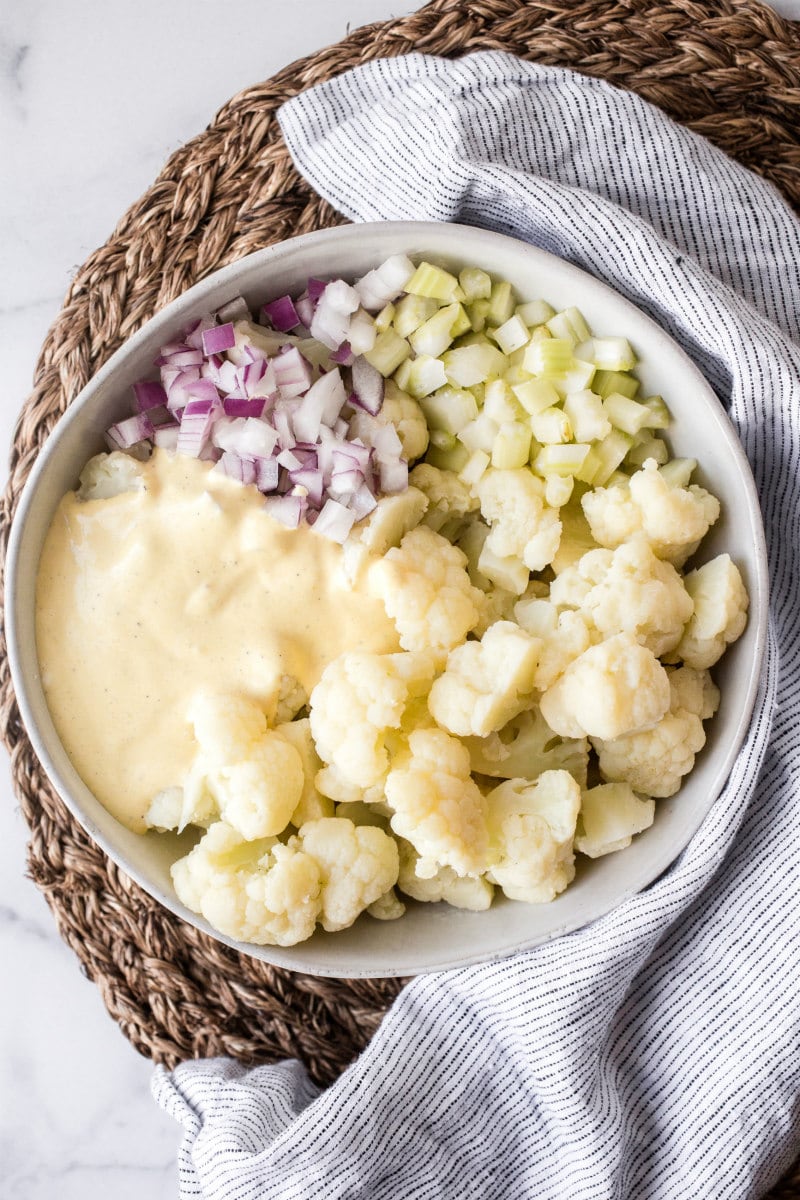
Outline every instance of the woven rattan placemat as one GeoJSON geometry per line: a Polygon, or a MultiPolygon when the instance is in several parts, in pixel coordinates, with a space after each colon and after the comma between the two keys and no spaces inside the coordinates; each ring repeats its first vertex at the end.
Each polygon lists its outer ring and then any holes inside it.
{"type": "MultiPolygon", "coordinates": [[[[157,310],[207,273],[266,245],[340,220],[297,176],[273,116],[278,106],[298,91],[366,60],[413,51],[455,56],[481,49],[503,49],[538,62],[575,68],[637,92],[771,181],[800,210],[800,28],[747,0],[435,0],[412,16],[361,30],[232,98],[208,129],[173,155],[156,181],[122,219],[112,236],[79,270],[44,346],[35,373],[35,389],[22,410],[13,445],[10,481],[0,512],[3,547],[18,497],[36,455],[58,417],[105,360],[157,310]]],[[[4,737],[12,757],[15,787],[31,833],[28,869],[45,894],[61,933],[100,988],[109,1011],[138,1051],[168,1065],[186,1057],[226,1054],[251,1062],[298,1055],[318,1082],[331,1081],[366,1043],[401,985],[396,981],[334,981],[291,974],[235,953],[179,921],[128,880],[87,837],[52,791],[22,730],[4,655],[0,663],[0,696],[4,737]]],[[[800,1195],[800,1176],[772,1193],[785,1199],[800,1195]]]]}

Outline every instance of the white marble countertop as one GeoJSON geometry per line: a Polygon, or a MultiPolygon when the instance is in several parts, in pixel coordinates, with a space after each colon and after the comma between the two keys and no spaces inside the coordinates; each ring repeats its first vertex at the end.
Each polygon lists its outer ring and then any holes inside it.
{"type": "MultiPolygon", "coordinates": [[[[0,336],[5,362],[0,421],[0,482],[4,482],[6,450],[21,403],[28,392],[37,352],[76,267],[109,236],[119,216],[148,186],[169,154],[206,125],[218,108],[235,92],[271,75],[291,61],[343,37],[349,28],[411,12],[422,6],[410,0],[232,0],[224,5],[208,0],[139,0],[135,8],[113,0],[28,0],[0,12],[0,137],[7,169],[0,199],[3,271],[0,275],[0,336]]],[[[96,988],[83,979],[76,959],[60,940],[44,900],[24,876],[26,830],[11,789],[5,753],[0,764],[0,953],[5,964],[0,1016],[0,1200],[158,1199],[177,1195],[175,1156],[179,1130],[156,1108],[149,1095],[150,1064],[136,1054],[108,1016],[96,988]]],[[[800,0],[779,0],[773,7],[800,20],[800,0]]]]}

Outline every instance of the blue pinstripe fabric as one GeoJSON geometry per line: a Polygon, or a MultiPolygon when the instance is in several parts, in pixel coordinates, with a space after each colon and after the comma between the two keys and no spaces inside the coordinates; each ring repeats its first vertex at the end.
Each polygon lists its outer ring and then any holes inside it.
{"type": "Polygon", "coordinates": [[[327,1197],[433,1200],[738,1198],[762,1195],[800,1150],[800,586],[800,283],[800,226],[775,190],[637,98],[596,80],[486,52],[454,62],[419,55],[374,62],[298,96],[280,111],[281,126],[298,167],[318,192],[352,220],[435,218],[494,228],[544,247],[600,275],[662,324],[695,360],[726,403],[756,474],[767,530],[773,598],[767,664],[750,732],[720,800],[679,860],[655,884],[591,926],[504,962],[419,978],[401,994],[369,1048],[333,1088],[318,1095],[297,1063],[247,1070],[227,1060],[189,1063],[154,1077],[155,1098],[185,1126],[180,1156],[181,1195],[227,1200],[327,1197]]]}

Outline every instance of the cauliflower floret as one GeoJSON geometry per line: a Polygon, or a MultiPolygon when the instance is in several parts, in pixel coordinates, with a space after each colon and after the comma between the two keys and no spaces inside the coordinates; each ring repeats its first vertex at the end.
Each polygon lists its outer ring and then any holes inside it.
{"type": "Polygon", "coordinates": [[[644,532],[656,556],[680,566],[692,555],[710,527],[719,518],[720,502],[702,487],[693,484],[685,488],[672,485],[659,470],[655,459],[648,459],[642,468],[632,476],[628,487],[599,488],[588,492],[582,497],[582,505],[594,538],[603,546],[614,548],[639,532],[644,532]]]}
{"type": "Polygon", "coordinates": [[[483,637],[489,627],[500,621],[513,622],[515,602],[520,598],[515,594],[500,587],[493,587],[490,592],[483,593],[484,600],[480,619],[472,632],[479,638],[483,637]]]}
{"type": "Polygon", "coordinates": [[[353,805],[359,803],[367,805],[384,803],[384,777],[376,783],[366,788],[362,788],[352,783],[346,775],[333,764],[322,767],[317,773],[315,780],[316,789],[325,797],[329,798],[338,805],[343,804],[353,805]]]}
{"type": "Polygon", "coordinates": [[[580,502],[576,498],[559,509],[559,517],[562,523],[562,533],[557,553],[550,564],[556,576],[576,562],[589,550],[596,549],[598,544],[593,536],[580,502]]]}
{"type": "Polygon", "coordinates": [[[715,712],[719,693],[707,674],[685,667],[669,674],[670,709],[652,728],[607,740],[592,738],[603,779],[614,782],[626,782],[636,791],[652,797],[665,798],[677,792],[684,776],[692,770],[696,755],[706,742],[702,713],[707,718],[715,712]]]}
{"type": "Polygon", "coordinates": [[[575,849],[591,858],[596,858],[627,847],[632,842],[632,837],[650,826],[654,820],[655,804],[653,799],[637,797],[630,786],[624,783],[606,783],[583,792],[575,839],[575,849]]]}
{"type": "Polygon", "coordinates": [[[479,641],[468,641],[453,649],[448,657],[445,671],[432,685],[428,702],[429,711],[439,725],[455,734],[483,737],[500,728],[529,704],[541,645],[539,639],[533,638],[512,622],[500,621],[491,626],[479,641]]]}
{"type": "Polygon", "coordinates": [[[390,764],[386,745],[387,730],[400,728],[405,709],[410,700],[426,693],[433,676],[433,664],[428,656],[421,654],[402,654],[382,655],[352,652],[339,656],[326,667],[310,698],[311,729],[319,756],[327,763],[336,767],[342,779],[363,790],[381,782],[390,764]]]}
{"type": "Polygon", "coordinates": [[[112,498],[123,493],[144,488],[140,461],[128,454],[121,451],[97,454],[87,462],[79,477],[79,487],[76,494],[79,501],[87,501],[112,498]]]}
{"type": "Polygon", "coordinates": [[[475,911],[484,911],[491,906],[494,890],[492,884],[483,877],[459,876],[449,867],[442,867],[430,878],[420,878],[416,871],[419,857],[413,847],[405,839],[399,842],[400,869],[397,887],[407,895],[421,902],[432,903],[444,901],[454,907],[475,911]]]}
{"type": "Polygon", "coordinates": [[[316,777],[323,765],[316,752],[309,719],[304,718],[287,722],[276,727],[275,732],[292,745],[299,754],[303,768],[304,780],[302,791],[296,806],[291,815],[289,823],[297,829],[308,821],[334,816],[334,807],[333,800],[321,794],[316,785],[316,777]]]}
{"type": "Polygon", "coordinates": [[[283,845],[272,837],[247,843],[235,829],[221,821],[212,825],[191,852],[172,865],[171,872],[177,896],[189,909],[200,914],[215,928],[227,936],[251,943],[290,946],[306,939],[312,934],[322,906],[320,869],[316,861],[298,846],[283,845]]]}
{"type": "Polygon", "coordinates": [[[247,757],[253,747],[267,732],[267,719],[265,713],[254,703],[243,696],[236,694],[202,691],[195,694],[189,706],[187,716],[194,729],[195,737],[203,753],[205,763],[212,767],[220,767],[247,757]]]}
{"type": "Polygon", "coordinates": [[[630,633],[658,657],[675,648],[693,611],[693,602],[675,568],[655,556],[645,538],[640,535],[614,550],[600,549],[588,552],[573,566],[563,571],[552,583],[550,597],[553,604],[578,609],[589,616],[596,629],[605,637],[620,633],[630,633]]]}
{"type": "Polygon", "coordinates": [[[391,825],[394,832],[411,843],[420,857],[416,869],[420,878],[432,878],[441,866],[450,866],[458,875],[479,875],[485,868],[487,836],[483,796],[471,776],[469,754],[465,746],[457,739],[438,729],[422,729],[411,732],[406,753],[398,757],[387,777],[385,790],[387,802],[393,810],[391,825]]]}
{"type": "Polygon", "coordinates": [[[325,930],[334,931],[349,927],[361,912],[380,898],[397,882],[399,868],[398,849],[394,839],[375,826],[357,826],[343,817],[329,817],[308,822],[300,828],[297,839],[303,851],[316,861],[320,872],[322,905],[319,920],[325,930]]]}
{"type": "Polygon", "coordinates": [[[398,548],[392,549],[380,560],[372,564],[367,576],[368,590],[382,600],[387,614],[394,621],[404,650],[425,652],[440,662],[452,648],[460,643],[479,621],[483,601],[482,594],[472,586],[465,568],[466,556],[438,534],[423,525],[407,533],[398,548]]]}
{"type": "MultiPolygon", "coordinates": [[[[491,531],[484,545],[497,557],[519,559],[529,571],[540,571],[551,563],[558,549],[562,528],[558,510],[548,507],[543,498],[543,484],[527,468],[505,470],[491,469],[486,472],[476,486],[482,515],[491,524],[491,531]]],[[[484,569],[479,559],[479,569],[484,569]]]]}
{"type": "Polygon", "coordinates": [[[355,525],[346,542],[357,541],[371,553],[382,557],[390,548],[398,546],[405,534],[418,525],[426,512],[429,502],[427,497],[418,487],[410,486],[402,492],[380,498],[375,508],[364,521],[355,525]]]}
{"type": "Polygon", "coordinates": [[[561,739],[548,726],[537,707],[533,707],[516,716],[502,729],[484,738],[465,738],[464,743],[469,750],[472,770],[479,774],[498,778],[535,780],[545,771],[566,770],[582,785],[586,783],[589,747],[587,739],[561,739]]]}
{"type": "Polygon", "coordinates": [[[694,604],[694,609],[674,653],[674,657],[699,670],[712,666],[719,660],[728,645],[740,637],[746,625],[749,600],[740,572],[728,554],[722,554],[699,568],[688,573],[684,580],[685,587],[694,604]]]}
{"type": "Polygon", "coordinates": [[[409,482],[425,494],[429,502],[429,506],[423,520],[425,524],[437,532],[449,521],[454,518],[462,518],[478,509],[478,501],[469,488],[454,471],[439,469],[426,463],[421,463],[414,468],[409,477],[409,482]]]}
{"type": "Polygon", "coordinates": [[[540,703],[542,715],[553,730],[564,737],[616,738],[654,726],[669,709],[670,689],[667,673],[653,654],[630,634],[619,634],[597,645],[592,646],[571,663],[557,681],[543,693],[540,703]]]}
{"type": "Polygon", "coordinates": [[[522,607],[518,604],[513,611],[520,626],[541,639],[539,659],[534,678],[534,685],[537,690],[543,691],[550,687],[572,662],[587,650],[600,637],[584,613],[570,610],[559,612],[555,605],[546,600],[535,600],[522,607]]]}
{"type": "Polygon", "coordinates": [[[405,913],[406,907],[393,888],[368,906],[367,913],[375,919],[386,921],[400,919],[405,913]]]}
{"type": "Polygon", "coordinates": [[[300,710],[308,704],[308,695],[302,684],[293,675],[283,674],[280,679],[274,705],[274,709],[270,715],[272,724],[279,724],[291,722],[300,710]]]}
{"type": "Polygon", "coordinates": [[[523,779],[509,779],[494,789],[486,797],[490,843],[490,867],[487,877],[499,885],[508,898],[529,903],[547,903],[568,886],[575,874],[573,842],[581,798],[580,786],[567,771],[546,771],[533,783],[523,779]]]}
{"type": "Polygon", "coordinates": [[[372,445],[375,430],[384,425],[394,425],[401,444],[403,457],[410,463],[424,455],[429,441],[428,425],[420,405],[391,379],[385,379],[383,404],[378,414],[374,416],[360,410],[355,413],[350,422],[349,435],[351,439],[359,439],[367,445],[372,445]]]}

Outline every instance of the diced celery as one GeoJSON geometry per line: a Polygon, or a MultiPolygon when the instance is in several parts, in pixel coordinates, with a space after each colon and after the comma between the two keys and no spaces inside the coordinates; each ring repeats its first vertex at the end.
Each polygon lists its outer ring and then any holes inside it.
{"type": "Polygon", "coordinates": [[[496,379],[488,382],[485,387],[483,406],[483,412],[499,424],[510,421],[516,421],[522,418],[523,414],[512,390],[504,380],[496,379]]]}
{"type": "Polygon", "coordinates": [[[363,355],[367,361],[385,376],[392,374],[411,353],[411,348],[408,342],[397,334],[393,329],[389,328],[379,334],[372,349],[363,355]]]}
{"type": "Polygon", "coordinates": [[[673,488],[684,488],[689,485],[692,474],[697,467],[697,460],[690,458],[677,458],[669,461],[659,468],[661,474],[673,488]]]}
{"type": "Polygon", "coordinates": [[[546,322],[555,315],[555,311],[550,304],[543,300],[534,300],[517,306],[514,314],[521,318],[529,329],[533,328],[546,322]]]}
{"type": "Polygon", "coordinates": [[[482,383],[478,383],[470,386],[469,390],[474,397],[480,409],[483,405],[485,394],[486,384],[482,383]]]}
{"type": "Polygon", "coordinates": [[[603,409],[608,419],[614,427],[633,435],[638,433],[648,422],[650,411],[647,407],[619,393],[613,392],[603,400],[603,409]]]}
{"type": "Polygon", "coordinates": [[[492,287],[487,318],[488,323],[495,326],[500,326],[510,319],[514,312],[516,302],[511,284],[505,281],[495,283],[492,287]]]}
{"type": "Polygon", "coordinates": [[[469,321],[460,304],[453,303],[439,309],[410,335],[408,340],[417,355],[439,356],[451,345],[455,336],[454,327],[462,314],[466,320],[466,329],[471,329],[469,321]]]}
{"type": "Polygon", "coordinates": [[[443,361],[450,383],[465,387],[484,382],[491,377],[501,375],[505,367],[505,358],[500,351],[488,345],[466,345],[444,352],[443,361]]]}
{"type": "Polygon", "coordinates": [[[500,428],[498,424],[481,412],[478,418],[472,421],[459,431],[457,437],[471,453],[481,449],[490,455],[500,428]]]}
{"type": "Polygon", "coordinates": [[[492,450],[491,460],[492,466],[501,469],[513,469],[523,467],[527,464],[531,441],[531,431],[528,426],[520,422],[511,421],[502,423],[492,450]]]}
{"type": "Polygon", "coordinates": [[[575,359],[570,369],[559,375],[551,376],[551,382],[562,397],[587,389],[592,385],[595,369],[593,365],[575,359]]]}
{"type": "Polygon", "coordinates": [[[559,403],[559,396],[552,384],[543,379],[532,379],[512,386],[512,390],[517,399],[529,414],[534,415],[554,405],[559,403]]]}
{"type": "Polygon", "coordinates": [[[394,373],[393,378],[398,387],[405,392],[410,378],[413,359],[409,358],[405,358],[394,373]]]}
{"type": "Polygon", "coordinates": [[[592,390],[604,399],[614,391],[633,399],[639,390],[639,381],[630,375],[602,369],[597,369],[594,376],[592,390]]]}
{"type": "Polygon", "coordinates": [[[552,407],[530,416],[530,424],[534,437],[541,443],[548,444],[569,442],[572,437],[572,429],[569,419],[561,408],[552,407]]]}
{"type": "Polygon", "coordinates": [[[568,502],[572,494],[574,486],[574,478],[570,475],[563,476],[555,475],[548,475],[545,482],[545,500],[550,507],[559,508],[568,502]]]}
{"type": "Polygon", "coordinates": [[[618,337],[607,337],[603,338],[590,338],[576,347],[575,353],[577,357],[590,362],[599,368],[614,371],[627,371],[633,368],[637,361],[634,353],[627,339],[618,337]]]}
{"type": "Polygon", "coordinates": [[[562,476],[574,476],[579,473],[591,449],[590,445],[586,443],[570,443],[568,444],[547,444],[542,447],[533,464],[534,471],[541,476],[557,475],[562,476]]]}
{"type": "Polygon", "coordinates": [[[385,331],[392,325],[395,314],[395,306],[390,301],[377,315],[374,319],[375,327],[379,334],[385,331]]]}
{"type": "Polygon", "coordinates": [[[524,563],[519,559],[512,557],[501,557],[497,555],[484,543],[478,562],[478,571],[493,583],[516,595],[520,595],[526,590],[531,575],[524,563]]]}
{"type": "Polygon", "coordinates": [[[465,334],[473,332],[469,315],[461,302],[457,302],[457,308],[456,317],[452,329],[453,337],[457,338],[465,334]]]}
{"type": "Polygon", "coordinates": [[[640,402],[649,409],[651,414],[645,426],[650,429],[664,429],[668,428],[671,422],[671,415],[667,406],[663,399],[660,395],[653,395],[640,402]]]}
{"type": "Polygon", "coordinates": [[[455,435],[441,430],[434,430],[430,432],[429,445],[437,447],[439,449],[452,449],[456,442],[455,435]]]}
{"type": "Polygon", "coordinates": [[[482,332],[486,326],[487,316],[489,309],[489,301],[485,299],[479,299],[467,305],[467,311],[470,318],[471,326],[474,332],[482,332]]]}
{"type": "Polygon", "coordinates": [[[571,307],[553,316],[545,323],[554,338],[568,340],[573,347],[585,341],[591,336],[590,331],[582,315],[577,308],[571,307]]]}
{"type": "Polygon", "coordinates": [[[669,451],[667,445],[660,437],[642,437],[642,441],[636,441],[626,457],[626,462],[632,466],[640,467],[649,459],[653,459],[661,466],[669,461],[669,451]]]}
{"type": "Polygon", "coordinates": [[[402,337],[406,338],[437,312],[439,306],[437,301],[433,298],[408,294],[402,297],[395,305],[395,314],[393,323],[395,331],[402,337]]]}
{"type": "Polygon", "coordinates": [[[427,262],[421,262],[414,273],[403,289],[408,293],[421,296],[434,298],[446,302],[464,299],[464,295],[456,278],[448,272],[427,262]]]}
{"type": "Polygon", "coordinates": [[[487,346],[496,349],[495,343],[484,333],[470,330],[458,338],[457,345],[452,348],[459,348],[465,346],[487,346]]]}
{"type": "Polygon", "coordinates": [[[439,358],[421,355],[412,360],[404,360],[411,363],[405,390],[413,397],[419,400],[447,385],[447,379],[443,364],[439,358]]]}
{"type": "Polygon", "coordinates": [[[609,487],[616,487],[628,489],[630,485],[630,476],[626,474],[623,470],[617,469],[608,478],[604,486],[609,487]]]}
{"type": "Polygon", "coordinates": [[[523,361],[524,368],[532,375],[549,378],[567,372],[574,364],[572,345],[568,340],[553,337],[545,340],[531,340],[526,349],[523,361]]]}
{"type": "Polygon", "coordinates": [[[477,450],[471,453],[466,463],[459,473],[460,479],[470,487],[473,487],[482,477],[489,466],[491,461],[489,454],[482,450],[477,450]]]}
{"type": "Polygon", "coordinates": [[[464,294],[465,300],[469,303],[476,300],[489,299],[492,287],[491,275],[479,268],[467,267],[460,272],[458,282],[464,294]]]}
{"type": "Polygon", "coordinates": [[[531,334],[531,341],[537,342],[550,340],[553,336],[550,332],[546,325],[541,325],[534,329],[531,334]]]}
{"type": "Polygon", "coordinates": [[[566,396],[563,407],[572,424],[574,435],[578,441],[587,442],[600,440],[611,432],[611,424],[603,409],[603,401],[592,391],[585,389],[566,396]]]}
{"type": "Polygon", "coordinates": [[[478,404],[470,391],[445,386],[431,394],[420,398],[420,404],[430,430],[442,430],[455,436],[469,423],[478,417],[478,404]]]}
{"type": "Polygon", "coordinates": [[[618,430],[614,430],[601,442],[595,443],[586,457],[580,471],[576,473],[576,479],[596,487],[604,486],[623,461],[632,446],[633,438],[618,430]]]}
{"type": "Polygon", "coordinates": [[[439,447],[430,444],[425,457],[425,461],[441,470],[450,470],[458,473],[463,469],[470,456],[465,446],[454,440],[450,447],[439,447]]]}
{"type": "Polygon", "coordinates": [[[521,364],[516,364],[508,367],[503,376],[504,381],[512,388],[517,385],[528,381],[533,377],[524,368],[521,364]]]}
{"type": "Polygon", "coordinates": [[[509,355],[526,345],[530,336],[528,328],[522,320],[516,314],[503,324],[492,331],[492,335],[504,354],[509,355]]]}
{"type": "Polygon", "coordinates": [[[478,567],[479,558],[490,531],[489,527],[480,520],[472,520],[458,533],[457,542],[459,547],[467,557],[467,570],[473,585],[487,592],[491,585],[489,580],[479,572],[478,567]]]}

